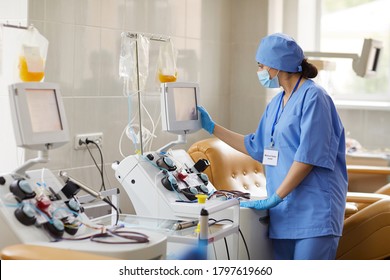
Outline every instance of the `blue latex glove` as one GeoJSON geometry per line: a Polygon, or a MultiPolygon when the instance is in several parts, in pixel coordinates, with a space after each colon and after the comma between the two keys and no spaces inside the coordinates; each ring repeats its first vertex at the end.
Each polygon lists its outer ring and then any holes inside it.
{"type": "Polygon", "coordinates": [[[240,206],[242,207],[251,208],[258,210],[266,210],[276,206],[283,201],[275,192],[272,196],[266,199],[262,200],[248,201],[244,201],[240,202],[240,206]]]}
{"type": "Polygon", "coordinates": [[[214,130],[215,124],[211,117],[204,107],[200,106],[197,106],[198,109],[200,113],[202,128],[209,132],[211,134],[213,134],[214,130]]]}

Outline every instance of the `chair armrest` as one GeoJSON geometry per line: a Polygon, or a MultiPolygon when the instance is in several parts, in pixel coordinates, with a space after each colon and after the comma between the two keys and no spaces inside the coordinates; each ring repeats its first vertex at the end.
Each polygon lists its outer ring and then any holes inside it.
{"type": "Polygon", "coordinates": [[[356,204],[357,203],[347,202],[346,204],[345,213],[345,217],[348,217],[358,212],[359,210],[356,204]]]}
{"type": "Polygon", "coordinates": [[[390,198],[382,199],[377,202],[372,204],[346,219],[345,219],[344,224],[343,233],[340,239],[336,259],[355,260],[359,259],[362,260],[387,259],[390,255],[390,243],[388,239],[390,235],[390,198]]]}
{"type": "Polygon", "coordinates": [[[376,191],[375,193],[380,194],[389,195],[390,197],[390,183],[388,184],[387,184],[376,191]]]}
{"type": "Polygon", "coordinates": [[[17,244],[8,246],[2,249],[1,254],[1,259],[4,260],[115,260],[115,258],[111,258],[106,256],[89,253],[82,252],[68,249],[64,249],[52,247],[36,245],[24,244],[17,244]]]}
{"type": "Polygon", "coordinates": [[[382,199],[386,199],[390,198],[390,196],[383,194],[371,193],[351,192],[347,192],[347,202],[364,203],[370,204],[378,201],[382,199]]]}
{"type": "Polygon", "coordinates": [[[386,175],[390,175],[390,167],[381,166],[377,166],[359,165],[347,165],[347,169],[348,173],[355,174],[367,174],[386,175]]]}

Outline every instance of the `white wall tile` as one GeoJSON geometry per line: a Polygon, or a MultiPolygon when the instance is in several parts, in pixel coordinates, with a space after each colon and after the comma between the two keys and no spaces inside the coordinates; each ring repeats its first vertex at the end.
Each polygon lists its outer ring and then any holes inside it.
{"type": "Polygon", "coordinates": [[[75,25],[49,22],[45,22],[45,31],[41,34],[48,39],[49,43],[48,53],[46,65],[45,77],[45,81],[55,82],[60,84],[63,95],[68,96],[73,94],[74,65],[75,55],[74,49],[75,39],[75,25]]]}
{"type": "Polygon", "coordinates": [[[101,26],[107,28],[122,29],[124,28],[124,24],[126,7],[126,1],[124,0],[112,0],[108,1],[102,0],[101,3],[101,26]]]}
{"type": "Polygon", "coordinates": [[[46,7],[45,12],[46,20],[49,21],[65,23],[74,24],[75,22],[75,12],[76,4],[79,0],[47,0],[49,1],[45,1],[46,7]]]}
{"type": "Polygon", "coordinates": [[[181,37],[185,36],[185,30],[186,16],[185,12],[186,8],[186,1],[166,0],[148,0],[147,25],[147,32],[155,34],[160,34],[164,35],[177,36],[181,37]]]}
{"type": "Polygon", "coordinates": [[[1,130],[0,145],[0,152],[1,156],[0,165],[0,173],[11,172],[17,165],[17,160],[16,143],[14,135],[12,123],[10,119],[11,114],[10,110],[9,101],[8,95],[0,96],[0,126],[1,130]]]}
{"type": "Polygon", "coordinates": [[[267,26],[268,16],[268,0],[241,0],[239,1],[232,1],[232,20],[231,28],[232,36],[231,43],[253,43],[258,44],[261,38],[267,34],[268,24],[267,26]]]}
{"type": "Polygon", "coordinates": [[[200,0],[186,0],[187,5],[186,8],[185,15],[186,13],[186,37],[200,39],[202,36],[202,28],[203,12],[203,8],[202,6],[204,1],[200,0]]]}
{"type": "Polygon", "coordinates": [[[101,66],[100,61],[101,57],[100,55],[101,51],[100,44],[101,40],[100,33],[101,35],[100,28],[84,26],[77,26],[76,24],[75,29],[74,61],[74,94],[77,96],[98,96],[99,94],[101,78],[100,75],[100,68],[101,66]]]}
{"type": "Polygon", "coordinates": [[[148,1],[142,0],[126,0],[125,5],[124,30],[134,32],[147,32],[147,21],[148,5],[148,1]]]}
{"type": "Polygon", "coordinates": [[[13,1],[5,0],[0,0],[0,22],[7,22],[11,24],[17,24],[22,23],[20,24],[25,25],[28,13],[27,10],[27,0],[11,0],[13,1]]]}
{"type": "Polygon", "coordinates": [[[28,3],[28,16],[29,22],[34,21],[41,21],[45,20],[45,0],[29,0],[28,3]]]}
{"type": "MultiPolygon", "coordinates": [[[[79,0],[74,2],[75,10],[74,9],[75,15],[75,24],[81,25],[92,26],[101,26],[101,21],[102,5],[101,0],[79,0]]],[[[104,0],[102,1],[105,2],[104,0]]]]}
{"type": "Polygon", "coordinates": [[[246,134],[253,132],[257,129],[258,124],[264,111],[264,103],[263,98],[260,94],[254,95],[239,95],[237,94],[231,97],[231,107],[229,110],[231,117],[230,125],[234,131],[239,133],[246,134]]]}
{"type": "Polygon", "coordinates": [[[101,79],[100,86],[100,96],[119,96],[123,95],[123,80],[119,76],[119,62],[121,43],[121,33],[119,30],[107,29],[101,29],[101,39],[100,62],[100,75],[101,79]]]}

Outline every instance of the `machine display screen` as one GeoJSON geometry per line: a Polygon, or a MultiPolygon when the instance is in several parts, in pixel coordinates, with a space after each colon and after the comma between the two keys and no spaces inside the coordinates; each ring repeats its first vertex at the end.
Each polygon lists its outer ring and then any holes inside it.
{"type": "Polygon", "coordinates": [[[161,106],[162,130],[182,135],[192,133],[201,129],[200,117],[197,108],[199,100],[199,86],[197,83],[183,82],[174,82],[170,83],[166,83],[162,84],[161,106]]]}
{"type": "Polygon", "coordinates": [[[63,128],[61,121],[56,95],[54,89],[26,89],[27,97],[27,102],[29,111],[31,118],[31,124],[33,132],[42,132],[61,131],[63,128]]]}
{"type": "Polygon", "coordinates": [[[195,88],[182,88],[178,87],[173,89],[174,97],[176,121],[181,121],[198,120],[198,116],[196,94],[195,88]]]}

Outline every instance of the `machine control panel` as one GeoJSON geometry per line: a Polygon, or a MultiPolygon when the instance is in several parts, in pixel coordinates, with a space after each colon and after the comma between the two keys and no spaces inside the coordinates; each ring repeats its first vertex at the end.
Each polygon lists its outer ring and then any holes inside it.
{"type": "MultiPolygon", "coordinates": [[[[74,235],[78,232],[80,225],[78,221],[79,215],[82,215],[82,208],[76,197],[70,199],[65,196],[62,191],[64,184],[48,169],[28,171],[26,178],[19,175],[6,174],[1,176],[3,184],[0,185],[0,210],[2,219],[8,220],[10,225],[16,226],[18,228],[28,227],[35,233],[30,235],[32,240],[35,235],[40,235],[41,239],[49,241],[57,240],[65,235],[74,235]]],[[[20,231],[18,234],[28,234],[20,231]]],[[[30,232],[25,230],[24,232],[30,232]]]]}
{"type": "Polygon", "coordinates": [[[143,155],[132,155],[127,157],[113,166],[112,166],[115,171],[115,176],[131,200],[137,215],[157,217],[162,217],[168,219],[176,219],[180,217],[198,217],[199,213],[197,202],[199,195],[206,195],[208,203],[215,199],[216,189],[209,180],[208,176],[203,172],[208,165],[207,161],[196,164],[185,150],[170,150],[164,153],[158,151],[146,153],[143,155]]]}
{"type": "Polygon", "coordinates": [[[164,188],[170,191],[176,192],[180,195],[191,201],[197,200],[196,194],[203,194],[210,195],[213,190],[211,187],[210,190],[207,186],[209,182],[208,177],[206,174],[199,171],[194,167],[197,165],[189,165],[181,161],[173,155],[166,154],[148,153],[145,158],[146,162],[149,161],[151,165],[155,166],[162,174],[161,183],[164,188]]]}
{"type": "Polygon", "coordinates": [[[131,225],[131,231],[123,224],[116,224],[111,215],[107,215],[106,223],[102,224],[88,218],[83,209],[83,205],[80,201],[85,201],[86,197],[76,196],[77,189],[62,180],[47,169],[26,171],[26,176],[7,174],[1,175],[0,186],[0,222],[1,226],[0,249],[13,244],[26,243],[59,248],[70,249],[124,259],[158,259],[165,258],[167,238],[163,233],[148,231],[142,228],[131,225]]]}

